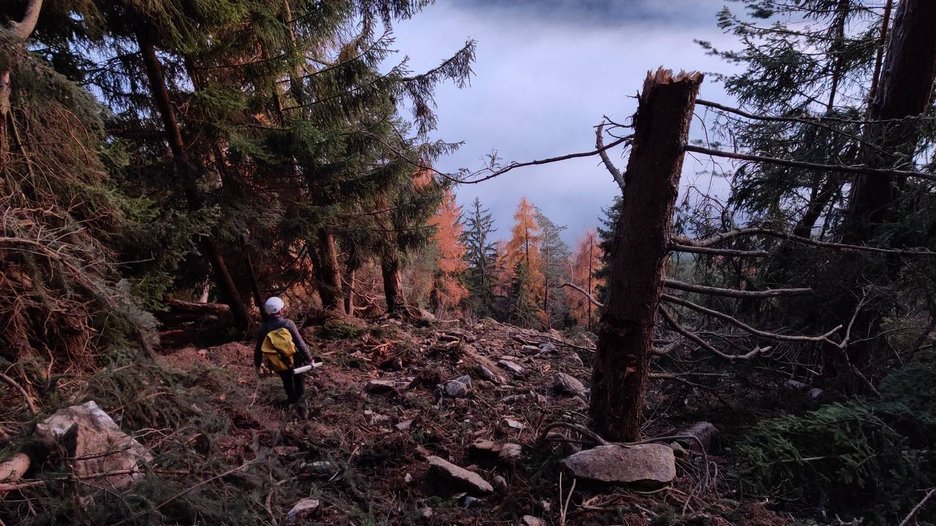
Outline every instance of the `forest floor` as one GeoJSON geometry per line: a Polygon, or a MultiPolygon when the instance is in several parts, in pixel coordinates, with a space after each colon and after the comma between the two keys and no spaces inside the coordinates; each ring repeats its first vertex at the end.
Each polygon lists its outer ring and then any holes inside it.
{"type": "MultiPolygon", "coordinates": [[[[284,394],[278,377],[257,378],[252,365],[252,345],[233,343],[202,349],[190,347],[168,352],[159,358],[167,369],[198,380],[208,394],[191,403],[199,410],[227,415],[232,425],[212,438],[211,450],[234,467],[263,458],[278,465],[263,485],[264,507],[273,523],[280,521],[299,498],[314,497],[322,504],[310,522],[320,524],[685,524],[789,525],[791,520],[767,510],[761,501],[739,498],[724,475],[703,488],[702,456],[688,455],[678,460],[678,479],[667,489],[648,494],[626,488],[605,485],[577,486],[570,497],[571,480],[561,480],[557,462],[577,449],[574,432],[541,440],[548,425],[557,421],[587,425],[587,404],[582,398],[555,390],[554,373],[564,372],[588,384],[590,353],[582,343],[567,345],[558,332],[541,333],[487,320],[470,326],[454,323],[425,327],[406,326],[393,319],[367,326],[339,326],[338,334],[306,333],[317,357],[326,363],[307,379],[308,416],[276,406],[284,394]],[[426,456],[435,455],[476,472],[496,486],[493,495],[475,500],[429,475],[426,456]],[[477,439],[522,445],[519,459],[489,462],[473,454],[469,447],[477,439]],[[464,398],[445,397],[442,385],[461,375],[471,375],[472,385],[464,398]],[[505,358],[523,369],[513,374],[496,363],[505,358]],[[483,377],[479,364],[498,375],[497,383],[483,377]],[[377,383],[367,388],[372,380],[394,382],[394,389],[377,383]]],[[[651,414],[646,436],[671,435],[694,416],[672,409],[672,401],[667,416],[651,414]]],[[[722,466],[712,473],[728,472],[727,461],[709,453],[708,461],[722,466]]]]}

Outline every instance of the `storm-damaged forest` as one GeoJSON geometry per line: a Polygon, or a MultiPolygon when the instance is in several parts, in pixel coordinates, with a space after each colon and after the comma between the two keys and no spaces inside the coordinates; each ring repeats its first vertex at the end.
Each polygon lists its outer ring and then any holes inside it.
{"type": "Polygon", "coordinates": [[[105,524],[770,525],[936,525],[936,180],[936,3],[929,0],[716,0],[663,7],[643,0],[525,3],[412,0],[3,0],[0,11],[0,525],[105,524]],[[515,118],[502,109],[528,102],[548,86],[521,87],[521,64],[488,67],[513,51],[458,32],[459,44],[398,39],[396,29],[430,27],[467,8],[537,34],[523,43],[558,64],[592,59],[552,52],[549,25],[520,15],[541,8],[571,19],[583,13],[639,12],[627,28],[674,28],[689,39],[655,51],[680,62],[691,47],[700,63],[669,63],[627,48],[590,50],[599,60],[590,89],[612,100],[580,130],[562,125],[577,101],[535,109],[554,120],[527,143],[571,131],[584,139],[529,157],[500,154],[488,140],[515,118]],[[500,109],[459,102],[479,86],[495,86],[500,109]],[[458,108],[496,127],[444,127],[444,118],[458,108]],[[624,83],[604,77],[619,61],[640,64],[624,83]],[[689,5],[706,10],[703,23],[676,24],[689,5]],[[583,206],[569,187],[592,188],[598,206],[583,206]],[[429,49],[439,58],[429,65],[408,56],[429,49]],[[457,157],[480,142],[486,156],[457,157]]]}

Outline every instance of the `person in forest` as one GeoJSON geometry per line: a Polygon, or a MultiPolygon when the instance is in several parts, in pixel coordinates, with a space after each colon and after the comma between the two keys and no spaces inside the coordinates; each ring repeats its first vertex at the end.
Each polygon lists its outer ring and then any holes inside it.
{"type": "Polygon", "coordinates": [[[285,303],[280,297],[271,297],[264,303],[264,311],[269,315],[259,331],[254,354],[254,363],[258,376],[262,376],[261,366],[265,363],[270,369],[281,377],[287,397],[284,404],[304,406],[306,402],[303,398],[305,373],[294,374],[294,369],[314,362],[308,347],[293,321],[285,317],[285,303]]]}

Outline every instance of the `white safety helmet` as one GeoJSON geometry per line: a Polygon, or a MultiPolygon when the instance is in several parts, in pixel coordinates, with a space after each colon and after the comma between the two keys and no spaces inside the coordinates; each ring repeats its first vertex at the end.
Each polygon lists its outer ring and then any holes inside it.
{"type": "Polygon", "coordinates": [[[267,299],[264,305],[264,309],[267,314],[276,314],[280,312],[284,307],[284,302],[281,298],[273,296],[267,299]]]}

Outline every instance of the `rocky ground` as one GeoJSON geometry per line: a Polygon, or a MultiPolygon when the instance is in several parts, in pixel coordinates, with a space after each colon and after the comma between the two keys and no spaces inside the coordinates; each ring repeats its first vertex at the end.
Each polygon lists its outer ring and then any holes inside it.
{"type": "MultiPolygon", "coordinates": [[[[133,434],[153,451],[152,474],[121,494],[123,505],[135,519],[147,513],[127,499],[129,494],[162,491],[152,498],[163,522],[200,523],[229,509],[267,525],[294,522],[313,524],[585,524],[739,524],[762,525],[789,524],[793,521],[771,512],[758,500],[742,498],[733,491],[729,463],[713,450],[703,455],[692,441],[665,439],[627,449],[609,445],[593,450],[597,439],[586,431],[590,350],[588,341],[567,342],[559,333],[540,333],[486,320],[477,324],[435,323],[417,328],[388,318],[367,325],[333,321],[305,333],[318,358],[326,363],[307,380],[309,411],[307,416],[277,403],[283,396],[278,377],[257,378],[252,366],[252,346],[244,343],[166,351],[157,358],[168,376],[153,389],[155,410],[165,414],[170,405],[186,419],[177,429],[143,429],[133,434]]],[[[672,419],[653,406],[646,437],[677,435],[692,415],[671,409],[672,419]]],[[[8,522],[24,510],[21,505],[3,516],[8,522]]],[[[102,408],[119,417],[120,408],[101,402],[102,408]]]]}

